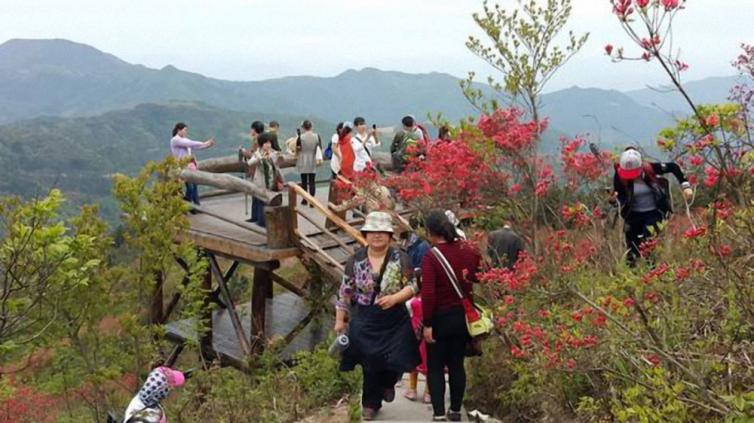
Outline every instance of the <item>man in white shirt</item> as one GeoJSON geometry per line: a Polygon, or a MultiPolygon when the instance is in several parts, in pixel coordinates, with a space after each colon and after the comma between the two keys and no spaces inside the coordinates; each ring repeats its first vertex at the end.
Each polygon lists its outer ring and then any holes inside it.
{"type": "Polygon", "coordinates": [[[373,148],[380,145],[380,142],[376,135],[376,129],[374,126],[370,132],[363,117],[355,117],[354,122],[355,133],[352,139],[352,147],[355,155],[354,166],[354,170],[357,172],[361,172],[367,167],[368,163],[372,162],[371,156],[373,148]]]}

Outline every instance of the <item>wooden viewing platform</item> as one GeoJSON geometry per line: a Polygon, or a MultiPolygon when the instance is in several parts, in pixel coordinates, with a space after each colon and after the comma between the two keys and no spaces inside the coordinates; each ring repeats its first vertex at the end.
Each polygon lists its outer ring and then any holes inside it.
{"type": "MultiPolygon", "coordinates": [[[[240,177],[229,173],[243,171],[243,165],[234,157],[207,160],[199,163],[199,171],[182,171],[182,179],[221,189],[206,194],[188,217],[190,228],[180,233],[176,241],[190,241],[210,259],[210,271],[204,277],[203,289],[213,293],[205,302],[215,301],[227,306],[202,317],[211,323],[211,329],[200,341],[204,356],[220,358],[222,363],[245,369],[249,358],[271,344],[276,346],[283,358],[289,358],[298,350],[309,349],[326,338],[332,325],[332,298],[318,298],[321,304],[311,309],[311,291],[334,293],[342,277],[346,261],[365,241],[358,229],[363,223],[363,214],[357,210],[338,216],[328,206],[329,183],[318,184],[316,198],[312,197],[296,184],[289,183],[282,193],[262,190],[240,177]],[[308,269],[320,274],[308,283],[325,284],[317,287],[297,285],[275,273],[281,261],[299,256],[308,269]],[[252,266],[254,270],[251,300],[235,304],[227,285],[240,265],[252,266]],[[266,228],[244,221],[249,218],[252,194],[265,202],[266,228]],[[289,292],[273,296],[274,282],[289,292]],[[221,269],[218,256],[232,262],[227,269],[221,269]],[[304,199],[314,207],[298,204],[304,199]]],[[[161,285],[158,280],[152,314],[156,323],[165,323],[168,338],[178,344],[176,355],[188,339],[197,339],[192,321],[165,322],[180,296],[176,293],[167,310],[163,310],[161,285]]],[[[405,222],[405,209],[394,213],[399,221],[405,222]]],[[[290,158],[282,166],[291,166],[290,158]]]]}

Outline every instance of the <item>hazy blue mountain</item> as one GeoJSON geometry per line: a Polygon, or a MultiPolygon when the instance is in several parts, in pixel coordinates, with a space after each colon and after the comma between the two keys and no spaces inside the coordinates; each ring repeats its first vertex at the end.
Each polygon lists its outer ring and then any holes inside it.
{"type": "Polygon", "coordinates": [[[458,80],[452,76],[438,73],[417,75],[368,69],[345,72],[333,78],[291,77],[253,82],[235,82],[218,80],[179,70],[171,66],[158,70],[130,64],[88,46],[63,40],[12,40],[0,45],[0,124],[43,115],[68,116],[92,115],[145,103],[178,100],[198,101],[231,110],[262,110],[290,115],[315,115],[331,121],[350,120],[358,113],[381,125],[396,123],[404,114],[411,113],[421,117],[430,112],[442,112],[452,120],[459,119],[473,112],[458,87],[458,80]]]}
{"type": "Polygon", "coordinates": [[[543,114],[549,117],[551,126],[571,136],[581,134],[589,136],[590,140],[609,146],[636,144],[645,146],[653,144],[658,131],[673,122],[671,118],[649,107],[640,105],[628,96],[618,91],[592,88],[582,88],[575,87],[543,95],[543,114]]]}
{"type": "MultiPolygon", "coordinates": [[[[631,91],[624,93],[640,104],[651,107],[656,111],[661,111],[678,116],[685,116],[690,114],[691,110],[687,102],[679,92],[666,86],[631,91]]],[[[713,77],[701,80],[684,83],[685,88],[693,101],[700,104],[726,102],[731,88],[737,83],[739,77],[733,76],[713,77]]]]}
{"type": "MultiPolygon", "coordinates": [[[[268,121],[274,119],[279,121],[283,128],[293,128],[305,118],[275,114],[254,114],[226,110],[202,104],[176,102],[168,104],[143,104],[132,109],[109,112],[98,116],[73,118],[46,117],[0,126],[0,195],[17,194],[28,198],[43,194],[53,187],[61,188],[74,206],[86,203],[101,203],[108,217],[113,217],[117,211],[110,196],[111,188],[110,175],[116,172],[134,174],[148,161],[162,159],[169,154],[169,142],[174,124],[180,120],[189,124],[189,138],[204,140],[214,135],[218,143],[213,149],[196,152],[199,159],[235,154],[239,145],[248,145],[249,122],[253,119],[268,121]]],[[[315,130],[321,129],[328,137],[334,127],[332,123],[314,120],[315,130]]],[[[282,136],[292,135],[283,131],[282,136]]]]}

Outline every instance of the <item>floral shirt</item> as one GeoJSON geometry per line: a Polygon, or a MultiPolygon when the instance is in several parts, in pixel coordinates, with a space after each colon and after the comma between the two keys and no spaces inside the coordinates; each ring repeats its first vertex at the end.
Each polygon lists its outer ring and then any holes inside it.
{"type": "Polygon", "coordinates": [[[419,291],[414,277],[410,259],[406,254],[395,248],[391,247],[387,253],[385,270],[380,281],[378,295],[373,274],[379,273],[379,269],[373,269],[367,255],[367,248],[362,248],[355,252],[346,264],[345,273],[339,291],[338,300],[336,304],[337,309],[348,311],[352,304],[367,305],[373,304],[373,300],[380,297],[397,293],[407,286],[411,287],[415,294],[419,291]]]}

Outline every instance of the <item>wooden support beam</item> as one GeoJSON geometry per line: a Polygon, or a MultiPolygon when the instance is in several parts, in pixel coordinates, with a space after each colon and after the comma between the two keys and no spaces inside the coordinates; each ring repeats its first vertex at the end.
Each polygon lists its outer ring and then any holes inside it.
{"type": "Polygon", "coordinates": [[[164,308],[163,301],[164,276],[162,272],[159,271],[154,273],[154,282],[155,282],[152,293],[150,312],[150,323],[155,325],[163,323],[163,312],[164,308]]]}
{"type": "MultiPolygon", "coordinates": [[[[164,312],[162,317],[163,319],[162,324],[166,323],[172,313],[177,305],[177,304],[180,299],[181,295],[180,291],[174,293],[164,312]]],[[[181,285],[185,287],[190,281],[190,277],[187,275],[182,278],[181,285]]]]}
{"type": "Polygon", "coordinates": [[[185,345],[184,343],[179,343],[175,345],[175,346],[168,357],[165,361],[164,365],[172,368],[177,360],[180,354],[183,350],[185,345]]]}
{"type": "Polygon", "coordinates": [[[292,328],[282,341],[279,348],[282,349],[289,345],[309,324],[313,320],[317,313],[317,309],[315,308],[310,311],[294,328],[292,328]]]}
{"type": "Polygon", "coordinates": [[[289,207],[265,207],[264,214],[265,212],[267,239],[267,246],[274,249],[283,248],[287,248],[293,246],[291,226],[291,215],[289,207]]]}
{"type": "Polygon", "coordinates": [[[305,291],[294,284],[286,280],[278,274],[271,272],[270,276],[271,276],[272,281],[277,283],[284,288],[300,297],[304,297],[307,293],[305,291]]]}
{"type": "Polygon", "coordinates": [[[249,357],[251,350],[248,340],[247,340],[239,317],[236,311],[235,305],[222,273],[215,257],[211,253],[208,254],[212,273],[217,280],[228,307],[227,311],[231,320],[231,322],[243,352],[249,357]]]}
{"type": "Polygon", "coordinates": [[[251,328],[252,350],[255,353],[261,353],[264,349],[266,342],[265,323],[266,325],[266,302],[269,295],[268,292],[272,280],[271,271],[259,268],[254,268],[254,277],[252,290],[251,307],[251,328]]]}
{"type": "Polygon", "coordinates": [[[267,205],[278,206],[282,204],[282,194],[261,188],[253,183],[232,175],[213,173],[197,170],[183,169],[180,174],[180,178],[189,183],[212,186],[218,188],[249,194],[257,198],[267,205]]]}
{"type": "Polygon", "coordinates": [[[206,332],[202,334],[200,341],[200,354],[204,357],[205,361],[210,361],[215,355],[213,344],[213,333],[212,308],[210,305],[212,301],[211,295],[212,287],[212,272],[208,269],[204,276],[202,283],[202,289],[205,293],[201,318],[207,328],[206,332]]]}

